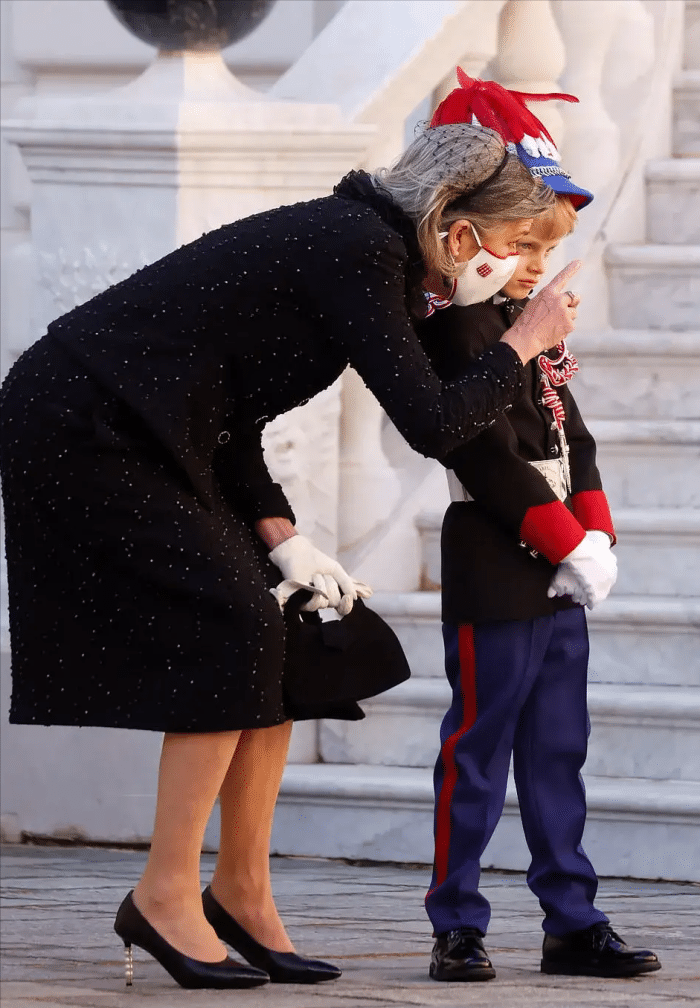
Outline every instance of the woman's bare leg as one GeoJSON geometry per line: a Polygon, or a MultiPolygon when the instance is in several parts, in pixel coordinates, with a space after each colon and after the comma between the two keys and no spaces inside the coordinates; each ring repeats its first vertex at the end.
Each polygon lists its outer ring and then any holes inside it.
{"type": "Polygon", "coordinates": [[[215,898],[253,938],[267,947],[279,951],[295,951],[276,910],[272,893],[269,866],[269,848],[273,816],[281,779],[286,761],[292,725],[290,721],[278,726],[242,731],[240,741],[220,791],[221,821],[221,840],[219,854],[211,885],[215,898]]]}
{"type": "Polygon", "coordinates": [[[241,731],[198,734],[165,734],[160,764],[154,832],[146,868],[134,891],[134,900],[138,908],[161,936],[178,950],[196,959],[213,962],[220,961],[226,956],[226,949],[204,917],[201,900],[200,873],[200,857],[205,829],[217,795],[225,778],[241,736],[241,731]]]}

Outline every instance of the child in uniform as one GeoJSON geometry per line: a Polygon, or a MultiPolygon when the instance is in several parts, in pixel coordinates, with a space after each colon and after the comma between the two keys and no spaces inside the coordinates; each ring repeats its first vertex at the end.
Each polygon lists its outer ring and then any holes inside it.
{"type": "MultiPolygon", "coordinates": [[[[526,881],[545,911],[542,972],[613,977],[632,976],[661,968],[653,951],[629,949],[594,903],[598,878],[580,843],[587,811],[580,771],[586,756],[589,723],[586,702],[588,641],[584,604],[591,608],[605,598],[615,580],[614,528],[595,462],[595,444],[566,385],[578,367],[564,344],[527,364],[522,397],[490,427],[446,459],[452,501],[442,528],[442,611],[447,674],[454,698],[441,727],[441,750],[435,768],[435,860],[426,906],[436,937],[429,974],[435,980],[487,980],[496,975],[483,944],[491,907],[478,889],[481,857],[503,811],[511,753],[524,833],[532,856],[526,881]]],[[[549,255],[576,223],[576,207],[585,206],[593,197],[574,185],[558,165],[556,150],[544,128],[526,109],[528,135],[513,133],[513,115],[499,115],[514,94],[490,82],[473,81],[461,73],[459,87],[440,106],[433,122],[480,120],[516,142],[523,161],[558,193],[555,208],[535,221],[520,246],[517,270],[499,294],[487,301],[462,308],[434,298],[435,311],[420,325],[420,338],[442,380],[455,378],[511,326],[546,270],[549,255]]]]}

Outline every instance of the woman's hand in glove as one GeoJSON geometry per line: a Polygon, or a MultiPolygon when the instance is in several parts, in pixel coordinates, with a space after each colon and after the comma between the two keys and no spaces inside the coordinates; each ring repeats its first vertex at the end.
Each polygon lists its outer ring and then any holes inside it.
{"type": "Polygon", "coordinates": [[[315,596],[301,607],[305,611],[314,611],[321,608],[332,607],[342,616],[350,612],[354,601],[357,597],[368,598],[372,593],[371,587],[354,580],[339,563],[319,550],[304,536],[295,534],[270,551],[269,558],[280,568],[285,580],[272,590],[282,610],[289,596],[301,588],[313,592],[315,596]]]}
{"type": "Polygon", "coordinates": [[[606,533],[596,530],[587,532],[580,544],[567,556],[561,561],[548,590],[548,598],[570,594],[574,601],[585,605],[591,610],[606,598],[614,584],[617,576],[617,561],[610,548],[610,539],[606,533]]]}

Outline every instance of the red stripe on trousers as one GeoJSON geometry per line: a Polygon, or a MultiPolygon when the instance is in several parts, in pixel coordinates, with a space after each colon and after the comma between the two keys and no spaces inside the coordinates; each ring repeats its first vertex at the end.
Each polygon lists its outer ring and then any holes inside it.
{"type": "Polygon", "coordinates": [[[451,832],[451,809],[453,792],[456,785],[458,773],[454,755],[457,744],[462,737],[472,726],[476,718],[477,710],[476,702],[475,659],[473,627],[469,625],[461,625],[458,629],[458,648],[460,671],[460,687],[463,705],[461,723],[459,728],[445,740],[441,750],[441,754],[444,770],[443,782],[438,801],[436,814],[435,859],[435,888],[444,882],[448,873],[451,832]]]}

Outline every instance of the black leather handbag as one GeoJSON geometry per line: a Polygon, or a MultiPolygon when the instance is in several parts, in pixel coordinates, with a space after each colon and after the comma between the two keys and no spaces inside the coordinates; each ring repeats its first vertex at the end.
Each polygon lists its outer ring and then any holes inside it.
{"type": "Polygon", "coordinates": [[[311,597],[311,593],[299,590],[290,597],[285,606],[286,646],[283,685],[286,709],[293,720],[325,719],[359,720],[366,716],[356,701],[377,695],[409,679],[410,669],[404,651],[394,631],[377,613],[370,609],[358,598],[349,614],[337,620],[322,620],[318,612],[301,612],[301,606],[311,597]]]}

